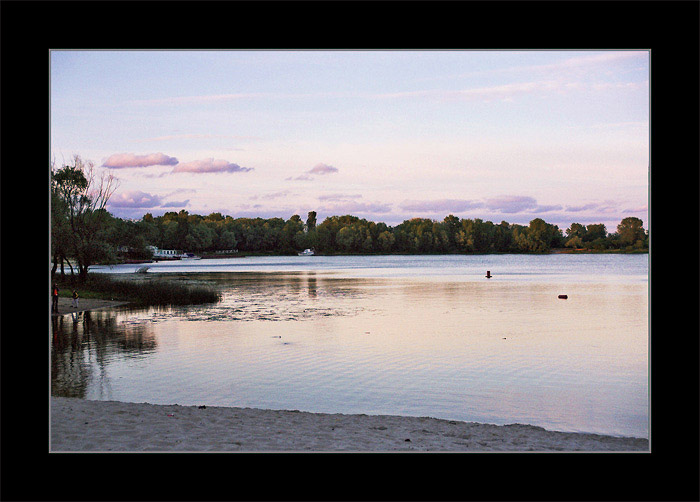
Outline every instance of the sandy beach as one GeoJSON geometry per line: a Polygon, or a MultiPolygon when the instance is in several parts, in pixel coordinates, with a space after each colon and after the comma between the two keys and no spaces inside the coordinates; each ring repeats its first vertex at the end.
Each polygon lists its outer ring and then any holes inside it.
{"type": "Polygon", "coordinates": [[[501,426],[418,417],[328,414],[293,411],[197,406],[160,405],[52,397],[50,405],[51,418],[50,439],[50,452],[594,452],[606,451],[627,452],[648,452],[648,439],[622,438],[590,434],[554,432],[538,427],[517,424],[501,426]]]}

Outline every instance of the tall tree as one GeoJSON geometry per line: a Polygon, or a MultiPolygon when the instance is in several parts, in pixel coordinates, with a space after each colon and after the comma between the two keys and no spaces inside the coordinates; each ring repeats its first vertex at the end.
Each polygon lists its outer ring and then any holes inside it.
{"type": "Polygon", "coordinates": [[[307,217],[306,224],[308,233],[309,232],[311,232],[315,230],[317,221],[317,213],[314,211],[309,211],[307,217]]]}
{"type": "Polygon", "coordinates": [[[646,235],[643,227],[643,223],[641,219],[634,217],[628,217],[623,219],[617,227],[617,233],[618,233],[621,245],[626,246],[630,246],[634,245],[638,247],[642,247],[644,243],[646,235]]]}
{"type": "Polygon", "coordinates": [[[52,165],[52,186],[55,182],[55,191],[66,205],[68,221],[70,226],[71,244],[70,252],[77,262],[80,279],[86,279],[89,266],[93,265],[97,260],[107,255],[109,250],[103,238],[103,225],[108,216],[105,206],[117,187],[117,181],[113,175],[104,173],[97,179],[92,161],[85,161],[78,155],[74,155],[72,165],[66,165],[55,172],[52,165]]]}
{"type": "Polygon", "coordinates": [[[67,259],[71,249],[72,240],[70,235],[71,231],[69,221],[69,212],[68,205],[61,190],[61,186],[56,179],[54,175],[54,164],[50,165],[51,183],[51,234],[50,239],[52,262],[53,263],[51,271],[52,277],[56,273],[59,263],[61,268],[61,275],[65,275],[64,268],[64,263],[70,263],[67,259]]]}

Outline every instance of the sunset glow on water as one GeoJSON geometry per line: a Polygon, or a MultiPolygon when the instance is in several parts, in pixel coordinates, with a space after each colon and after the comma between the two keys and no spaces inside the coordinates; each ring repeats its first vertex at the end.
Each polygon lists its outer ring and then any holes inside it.
{"type": "MultiPolygon", "coordinates": [[[[424,257],[417,263],[410,257],[392,257],[393,271],[382,258],[365,257],[365,267],[355,267],[358,257],[336,257],[330,265],[313,270],[281,271],[234,272],[183,272],[147,275],[146,280],[185,280],[205,282],[223,292],[218,304],[192,307],[107,311],[62,316],[55,321],[52,360],[52,393],[95,399],[189,405],[236,406],[321,412],[411,415],[501,424],[526,423],[550,429],[648,437],[648,303],[647,256],[584,256],[559,259],[556,274],[542,257],[495,257],[523,271],[543,270],[538,280],[529,274],[514,274],[510,280],[498,276],[499,266],[491,266],[494,280],[441,273],[446,257],[424,257]],[[585,264],[591,260],[610,272],[595,279],[585,264]]],[[[466,268],[482,265],[483,257],[460,257],[466,268]]]]}

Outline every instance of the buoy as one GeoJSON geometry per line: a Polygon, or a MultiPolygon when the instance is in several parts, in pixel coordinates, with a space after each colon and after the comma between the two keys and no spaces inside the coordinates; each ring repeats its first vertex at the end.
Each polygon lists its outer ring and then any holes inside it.
{"type": "Polygon", "coordinates": [[[562,295],[558,295],[558,298],[561,299],[567,299],[568,297],[568,295],[564,295],[566,294],[562,295]]]}
{"type": "Polygon", "coordinates": [[[489,270],[488,272],[487,270],[486,276],[484,277],[489,278],[491,278],[492,277],[489,270]]]}

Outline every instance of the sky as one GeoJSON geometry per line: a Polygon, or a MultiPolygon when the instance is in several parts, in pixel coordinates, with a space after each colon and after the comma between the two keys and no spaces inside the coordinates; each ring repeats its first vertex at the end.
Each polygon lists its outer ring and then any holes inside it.
{"type": "Polygon", "coordinates": [[[50,150],[56,167],[70,163],[74,155],[93,162],[97,172],[115,175],[119,185],[106,207],[116,217],[139,219],[148,212],[155,216],[171,211],[205,215],[216,212],[235,217],[285,218],[316,211],[319,224],[327,216],[349,214],[393,226],[416,216],[442,221],[446,215],[526,225],[536,217],[565,229],[573,223],[603,223],[611,233],[625,216],[639,217],[648,229],[650,52],[629,50],[589,51],[290,51],[111,51],[57,50],[50,53],[50,150]]]}

